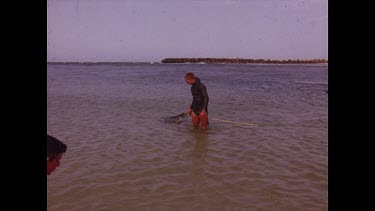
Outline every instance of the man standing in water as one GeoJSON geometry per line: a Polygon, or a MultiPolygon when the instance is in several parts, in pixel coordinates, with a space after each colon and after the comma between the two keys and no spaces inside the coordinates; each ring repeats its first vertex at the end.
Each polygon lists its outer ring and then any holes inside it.
{"type": "Polygon", "coordinates": [[[205,85],[201,83],[200,79],[196,77],[193,73],[186,73],[185,77],[184,77],[187,84],[192,85],[191,87],[191,91],[193,98],[192,104],[188,110],[189,114],[193,115],[192,116],[193,127],[198,129],[198,127],[201,122],[201,127],[205,130],[206,130],[209,123],[208,120],[208,112],[207,108],[209,100],[205,85]]]}
{"type": "Polygon", "coordinates": [[[62,154],[66,152],[67,148],[67,146],[59,140],[47,134],[47,175],[50,175],[59,165],[60,167],[60,159],[62,158],[62,154]]]}

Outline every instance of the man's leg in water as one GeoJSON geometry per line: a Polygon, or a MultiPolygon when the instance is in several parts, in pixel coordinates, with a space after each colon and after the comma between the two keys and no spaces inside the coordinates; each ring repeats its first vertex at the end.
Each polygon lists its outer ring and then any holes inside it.
{"type": "Polygon", "coordinates": [[[200,119],[198,115],[196,115],[193,111],[192,113],[192,118],[193,126],[194,128],[198,128],[200,121],[200,119]]]}
{"type": "Polygon", "coordinates": [[[202,114],[202,111],[199,116],[199,120],[200,118],[202,128],[206,130],[208,125],[208,114],[206,113],[207,114],[202,114]]]}

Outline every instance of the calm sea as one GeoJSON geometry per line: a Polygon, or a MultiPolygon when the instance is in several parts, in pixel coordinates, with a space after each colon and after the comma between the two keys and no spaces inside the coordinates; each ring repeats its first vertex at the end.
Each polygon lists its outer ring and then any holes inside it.
{"type": "Polygon", "coordinates": [[[323,64],[308,65],[204,64],[47,64],[48,103],[47,120],[48,133],[60,139],[69,146],[61,161],[61,165],[47,179],[47,209],[55,211],[70,210],[128,210],[132,211],[177,210],[197,211],[220,210],[328,210],[328,66],[323,64]],[[190,85],[186,84],[183,77],[186,72],[194,72],[206,86],[210,99],[208,107],[210,123],[209,131],[194,130],[188,116],[179,124],[167,123],[163,119],[186,111],[191,102],[190,85]]]}

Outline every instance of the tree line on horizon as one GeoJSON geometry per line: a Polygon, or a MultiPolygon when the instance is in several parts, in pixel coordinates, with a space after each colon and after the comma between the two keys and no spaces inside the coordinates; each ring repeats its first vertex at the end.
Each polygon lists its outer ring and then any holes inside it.
{"type": "MultiPolygon", "coordinates": [[[[324,59],[299,59],[293,60],[289,59],[285,60],[260,59],[254,59],[232,58],[166,58],[161,61],[163,63],[220,63],[231,63],[238,64],[253,63],[288,64],[292,64],[315,63],[328,63],[328,60],[324,59]]],[[[94,65],[101,64],[115,64],[130,63],[128,64],[137,63],[144,63],[146,64],[151,62],[48,62],[47,60],[47,64],[96,64],[94,65]]]]}
{"type": "Polygon", "coordinates": [[[328,60],[324,59],[311,59],[307,60],[303,59],[303,60],[298,59],[294,60],[289,59],[285,60],[281,60],[261,59],[253,59],[233,58],[166,58],[162,60],[162,63],[272,63],[283,64],[287,64],[294,63],[292,64],[311,63],[328,63],[328,60]]]}

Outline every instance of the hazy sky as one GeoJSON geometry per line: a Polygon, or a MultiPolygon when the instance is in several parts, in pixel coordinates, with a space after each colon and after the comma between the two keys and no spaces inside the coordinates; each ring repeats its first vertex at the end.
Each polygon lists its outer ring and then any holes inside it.
{"type": "Polygon", "coordinates": [[[159,61],[167,57],[214,57],[266,59],[303,59],[328,58],[328,0],[47,0],[47,61],[159,61]]]}

